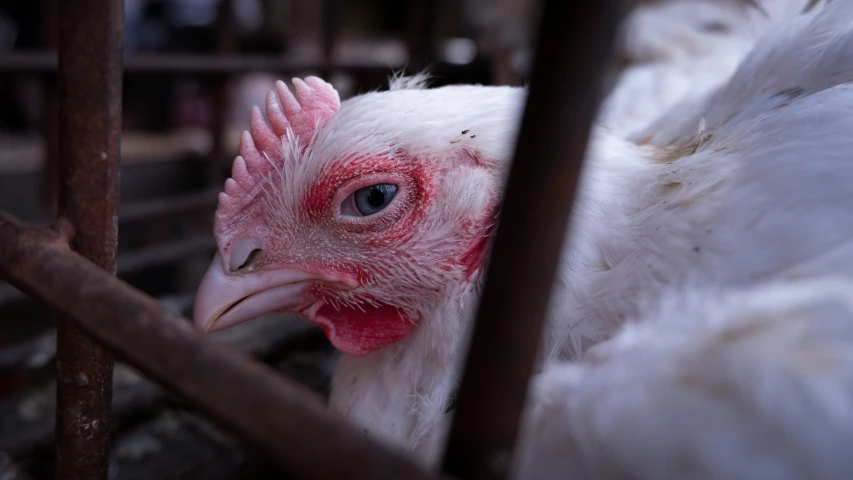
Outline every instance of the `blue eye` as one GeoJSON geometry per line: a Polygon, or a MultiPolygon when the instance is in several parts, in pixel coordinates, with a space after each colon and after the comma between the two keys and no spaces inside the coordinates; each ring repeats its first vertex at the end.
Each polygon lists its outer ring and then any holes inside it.
{"type": "Polygon", "coordinates": [[[398,189],[397,185],[391,184],[377,184],[357,190],[353,195],[353,199],[355,204],[356,209],[361,215],[366,216],[372,215],[379,212],[388,206],[395,196],[398,189]]]}

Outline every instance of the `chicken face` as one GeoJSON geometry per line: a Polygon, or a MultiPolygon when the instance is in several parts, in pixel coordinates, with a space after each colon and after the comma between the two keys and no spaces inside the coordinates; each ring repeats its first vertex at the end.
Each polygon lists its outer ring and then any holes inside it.
{"type": "Polygon", "coordinates": [[[217,208],[215,230],[219,250],[198,291],[194,313],[197,325],[206,331],[227,328],[271,311],[296,312],[322,328],[333,344],[347,354],[364,355],[403,339],[442,302],[456,301],[448,291],[475,279],[486,253],[489,234],[496,212],[499,170],[489,154],[472,141],[477,137],[458,112],[445,119],[424,90],[402,90],[364,95],[341,107],[333,87],[311,76],[304,81],[294,80],[296,97],[280,82],[267,101],[268,125],[257,107],[252,111],[251,128],[241,139],[241,157],[237,157],[217,208]]]}

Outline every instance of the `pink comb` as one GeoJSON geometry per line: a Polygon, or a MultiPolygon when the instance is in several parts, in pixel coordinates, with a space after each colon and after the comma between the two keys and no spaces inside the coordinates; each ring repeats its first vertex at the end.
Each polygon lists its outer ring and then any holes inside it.
{"type": "MultiPolygon", "coordinates": [[[[292,94],[284,82],[279,80],[267,96],[266,108],[270,124],[266,122],[259,108],[254,106],[251,113],[250,130],[242,133],[240,145],[240,155],[235,158],[232,168],[232,177],[225,182],[224,192],[220,194],[216,218],[225,220],[240,212],[261,193],[260,182],[284,160],[282,153],[282,137],[291,132],[304,148],[314,136],[340,108],[340,99],[337,91],[328,83],[319,78],[311,76],[303,80],[296,78],[292,80],[297,96],[292,94]]],[[[216,224],[217,235],[227,226],[216,224]]]]}

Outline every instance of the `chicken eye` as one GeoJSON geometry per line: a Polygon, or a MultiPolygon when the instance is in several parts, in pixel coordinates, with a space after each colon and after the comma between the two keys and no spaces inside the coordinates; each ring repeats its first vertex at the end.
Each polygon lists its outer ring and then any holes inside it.
{"type": "Polygon", "coordinates": [[[397,185],[391,184],[377,184],[360,189],[354,192],[353,197],[353,201],[355,208],[361,216],[368,216],[377,213],[387,207],[396,195],[398,189],[397,185]]]}

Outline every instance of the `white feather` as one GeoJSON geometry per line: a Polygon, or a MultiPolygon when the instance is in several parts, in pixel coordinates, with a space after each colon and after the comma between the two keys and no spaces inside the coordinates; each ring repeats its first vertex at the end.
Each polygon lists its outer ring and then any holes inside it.
{"type": "Polygon", "coordinates": [[[552,365],[534,380],[516,475],[521,478],[637,478],[778,480],[853,478],[853,464],[848,453],[853,437],[853,280],[827,277],[774,283],[748,288],[695,288],[666,290],[658,305],[624,327],[614,339],[591,348],[583,363],[552,365]]]}

